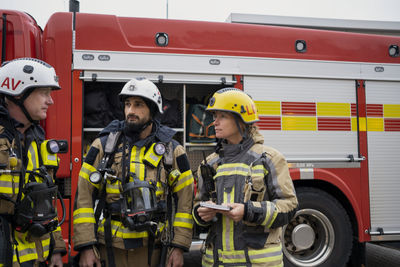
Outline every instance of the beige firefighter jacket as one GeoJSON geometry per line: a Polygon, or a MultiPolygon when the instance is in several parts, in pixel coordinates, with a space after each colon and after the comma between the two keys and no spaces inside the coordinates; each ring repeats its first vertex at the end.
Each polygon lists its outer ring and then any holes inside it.
{"type": "MultiPolygon", "coordinates": [[[[19,266],[17,262],[21,263],[29,261],[36,261],[43,262],[48,258],[50,250],[50,244],[54,243],[53,253],[66,253],[66,246],[61,234],[61,228],[57,227],[56,231],[38,238],[31,237],[29,232],[22,233],[15,230],[14,231],[14,241],[12,245],[14,265],[19,266]],[[56,242],[51,242],[52,239],[56,242]]],[[[16,156],[17,147],[13,133],[10,129],[10,125],[7,127],[0,125],[0,165],[2,171],[10,170],[19,171],[22,167],[22,160],[16,156]]],[[[18,196],[20,179],[19,174],[13,173],[0,172],[0,213],[10,218],[11,217],[6,215],[13,215],[15,210],[15,205],[10,201],[7,198],[15,202],[18,196]]],[[[38,153],[41,153],[35,141],[30,143],[25,156],[28,161],[26,169],[33,170],[39,167],[38,153]]],[[[40,135],[36,137],[42,141],[44,137],[44,133],[40,126],[32,126],[26,132],[24,138],[30,141],[34,131],[40,135]],[[38,129],[32,129],[35,127],[38,129]]],[[[12,230],[13,223],[8,219],[10,228],[12,230]]],[[[25,177],[25,184],[28,180],[28,174],[25,177]]],[[[52,169],[48,172],[53,175],[52,169]]],[[[13,237],[9,237],[11,241],[13,237]]],[[[21,141],[22,145],[25,142],[21,141]]]]}
{"type": "MultiPolygon", "coordinates": [[[[156,243],[160,241],[160,235],[164,238],[168,235],[172,246],[188,250],[191,244],[193,223],[191,212],[193,200],[193,177],[184,148],[172,139],[174,131],[168,127],[162,126],[157,123],[150,137],[139,142],[140,144],[147,143],[147,139],[153,138],[151,142],[144,146],[132,145],[137,143],[132,141],[126,149],[126,157],[131,159],[127,163],[130,172],[134,172],[141,180],[157,182],[157,201],[166,200],[167,189],[172,196],[176,204],[172,218],[173,234],[170,238],[165,223],[158,223],[157,238],[156,243]],[[159,164],[161,168],[159,180],[157,177],[157,168],[143,162],[144,156],[154,142],[159,141],[171,144],[172,170],[179,170],[180,174],[177,178],[173,186],[167,188],[167,170],[162,159],[159,164]]],[[[104,141],[101,137],[94,140],[91,146],[80,171],[74,207],[73,218],[74,234],[73,238],[75,251],[98,243],[105,244],[104,218],[99,221],[96,234],[96,223],[94,215],[94,201],[99,195],[102,185],[92,183],[89,179],[90,174],[95,171],[104,155],[104,141]]],[[[148,231],[132,231],[128,228],[118,219],[118,214],[113,213],[111,218],[112,244],[115,248],[126,249],[147,246],[148,242],[148,231]]],[[[122,186],[121,181],[106,180],[106,205],[110,206],[121,198],[122,186]]],[[[122,171],[122,143],[120,143],[114,155],[111,167],[117,177],[121,177],[122,171]]],[[[113,121],[107,128],[122,130],[124,123],[113,121]]]]}
{"type": "Polygon", "coordinates": [[[198,170],[199,180],[197,191],[194,203],[193,215],[196,223],[202,226],[210,227],[206,244],[206,252],[203,257],[202,266],[212,266],[216,264],[220,266],[228,266],[239,263],[249,263],[253,266],[283,266],[281,240],[282,226],[288,223],[296,211],[298,204],[294,188],[286,161],[281,153],[274,149],[263,145],[265,139],[255,128],[252,135],[253,142],[248,141],[248,147],[244,144],[236,145],[245,147],[229,160],[225,160],[219,154],[214,153],[207,157],[207,162],[216,170],[216,174],[213,178],[217,195],[217,204],[226,203],[244,203],[245,213],[242,221],[235,223],[229,218],[220,214],[216,223],[206,222],[199,217],[197,210],[200,201],[205,200],[203,195],[205,191],[204,182],[200,169],[198,170]]]}

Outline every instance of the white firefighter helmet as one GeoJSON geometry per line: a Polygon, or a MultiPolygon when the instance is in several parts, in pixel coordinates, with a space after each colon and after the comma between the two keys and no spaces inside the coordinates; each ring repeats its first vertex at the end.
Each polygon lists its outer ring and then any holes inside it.
{"type": "Polygon", "coordinates": [[[134,78],[125,84],[119,95],[121,101],[125,97],[137,96],[142,97],[154,103],[158,110],[161,114],[163,113],[162,104],[162,98],[160,93],[157,87],[154,83],[149,80],[145,78],[134,78]]]}
{"type": "Polygon", "coordinates": [[[0,69],[0,93],[11,96],[17,96],[23,94],[29,89],[39,87],[49,87],[55,90],[61,89],[58,82],[58,77],[53,67],[47,63],[38,59],[32,58],[18,58],[5,63],[0,69]]]}

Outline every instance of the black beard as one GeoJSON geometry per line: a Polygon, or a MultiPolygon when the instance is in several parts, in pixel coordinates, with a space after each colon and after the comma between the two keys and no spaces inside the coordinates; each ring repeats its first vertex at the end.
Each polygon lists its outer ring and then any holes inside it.
{"type": "Polygon", "coordinates": [[[145,128],[151,124],[151,119],[150,121],[144,122],[136,123],[125,121],[125,128],[124,130],[126,135],[132,135],[136,136],[142,132],[145,128]]]}
{"type": "Polygon", "coordinates": [[[125,129],[126,133],[136,134],[140,133],[143,129],[143,125],[144,127],[145,123],[138,123],[126,122],[125,129]]]}

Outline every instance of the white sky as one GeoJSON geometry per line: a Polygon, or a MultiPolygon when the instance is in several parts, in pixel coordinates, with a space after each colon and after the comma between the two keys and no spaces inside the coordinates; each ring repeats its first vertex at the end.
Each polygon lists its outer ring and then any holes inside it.
{"type": "MultiPolygon", "coordinates": [[[[210,21],[225,21],[230,13],[245,13],[271,15],[348,19],[365,20],[400,21],[400,0],[197,0],[108,0],[80,0],[80,12],[110,14],[121,16],[137,17],[166,18],[167,14],[166,7],[168,2],[168,18],[173,19],[205,20],[210,21]]],[[[40,26],[43,28],[51,14],[56,12],[69,10],[69,0],[0,0],[0,9],[13,9],[27,12],[35,18],[40,26]]]]}

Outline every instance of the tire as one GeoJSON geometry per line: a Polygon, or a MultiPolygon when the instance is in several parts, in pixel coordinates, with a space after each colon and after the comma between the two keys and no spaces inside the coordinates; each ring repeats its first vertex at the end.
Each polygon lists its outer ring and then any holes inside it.
{"type": "Polygon", "coordinates": [[[346,266],[352,251],[352,238],[353,234],[351,225],[348,214],[340,203],[336,199],[326,192],[319,189],[307,187],[301,187],[296,190],[299,205],[299,209],[294,217],[289,224],[283,227],[283,247],[285,267],[311,267],[315,266],[324,267],[337,267],[346,266]]]}

